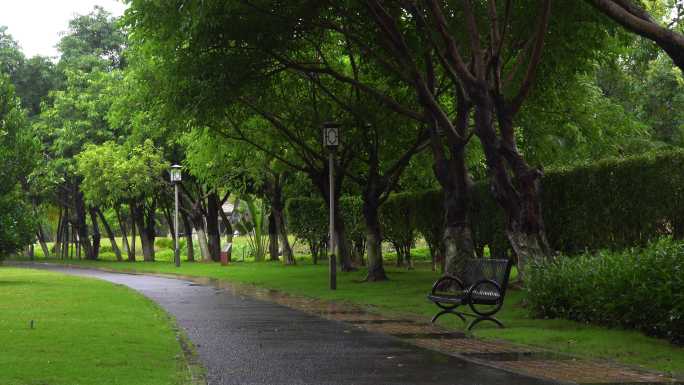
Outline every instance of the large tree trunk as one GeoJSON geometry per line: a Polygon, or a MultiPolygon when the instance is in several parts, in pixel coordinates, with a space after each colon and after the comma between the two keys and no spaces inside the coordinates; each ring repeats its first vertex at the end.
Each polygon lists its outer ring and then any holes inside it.
{"type": "Polygon", "coordinates": [[[206,221],[208,244],[210,254],[212,261],[220,261],[221,241],[218,217],[220,208],[220,199],[216,193],[212,192],[208,197],[207,202],[207,208],[206,221]]]}
{"type": "Polygon", "coordinates": [[[181,217],[183,222],[186,241],[187,251],[187,262],[195,262],[194,254],[193,237],[192,238],[193,229],[189,219],[187,215],[183,214],[181,217]]]}
{"type": "Polygon", "coordinates": [[[551,255],[551,249],[546,236],[542,213],[541,194],[541,180],[543,173],[540,169],[529,166],[517,148],[512,118],[504,109],[500,109],[498,114],[499,124],[502,139],[500,152],[512,171],[513,179],[513,189],[506,187],[498,189],[505,192],[515,193],[509,201],[507,212],[507,236],[518,258],[518,269],[521,273],[521,280],[524,276],[524,273],[528,264],[542,261],[551,255]]]}
{"type": "Polygon", "coordinates": [[[110,242],[112,250],[114,252],[117,262],[122,260],[121,252],[116,241],[115,235],[101,210],[97,208],[93,210],[95,210],[101,222],[104,227],[110,242]]]}
{"type": "Polygon", "coordinates": [[[442,242],[444,255],[445,273],[452,275],[459,275],[466,260],[476,257],[472,233],[468,218],[470,187],[470,181],[466,167],[463,149],[452,151],[452,158],[448,160],[443,160],[441,166],[436,165],[435,172],[443,190],[444,196],[444,215],[445,224],[442,242]]]}
{"type": "Polygon", "coordinates": [[[503,111],[499,113],[499,129],[503,139],[499,140],[492,122],[492,103],[477,106],[475,117],[477,132],[483,146],[494,198],[503,210],[505,215],[505,232],[513,250],[517,257],[517,266],[520,273],[520,279],[524,279],[525,268],[529,263],[542,260],[550,254],[550,248],[546,239],[541,212],[540,185],[541,171],[530,167],[523,159],[516,147],[512,124],[512,120],[503,111]]]}
{"type": "Polygon", "coordinates": [[[367,272],[366,280],[370,282],[388,280],[383,265],[382,246],[381,248],[382,240],[381,229],[379,219],[379,202],[375,194],[369,193],[364,194],[363,211],[366,227],[366,234],[367,272]]]}
{"type": "Polygon", "coordinates": [[[269,249],[270,261],[279,261],[279,244],[278,235],[275,216],[273,209],[272,209],[269,215],[268,220],[269,249]]]}
{"type": "MultiPolygon", "coordinates": [[[[443,191],[444,223],[444,231],[441,242],[441,247],[431,246],[432,269],[436,271],[437,259],[441,259],[443,272],[450,275],[459,275],[466,260],[475,257],[473,238],[468,216],[471,181],[467,168],[465,158],[466,139],[472,106],[459,85],[455,85],[456,119],[452,127],[460,138],[456,137],[449,127],[439,126],[439,119],[429,108],[425,108],[426,116],[432,117],[429,127],[431,151],[434,159],[433,172],[443,191]],[[446,138],[447,146],[444,146],[442,137],[446,138]],[[443,255],[437,255],[438,251],[443,251],[443,255]],[[445,150],[448,149],[448,156],[445,150]]],[[[431,55],[426,55],[428,88],[433,95],[436,89],[436,79],[431,55]]]]}

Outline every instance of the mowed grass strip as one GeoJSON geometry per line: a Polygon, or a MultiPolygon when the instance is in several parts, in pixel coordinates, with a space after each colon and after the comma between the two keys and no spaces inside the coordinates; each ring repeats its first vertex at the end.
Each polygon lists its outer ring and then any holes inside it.
{"type": "MultiPolygon", "coordinates": [[[[298,295],[337,301],[343,301],[366,306],[377,313],[401,315],[406,314],[419,315],[427,321],[439,310],[425,298],[438,274],[420,263],[415,270],[386,266],[390,281],[362,284],[366,269],[348,273],[338,273],[338,288],[335,292],[328,289],[328,268],[326,264],[313,265],[308,258],[299,258],[297,266],[285,266],[276,262],[237,262],[224,267],[216,263],[183,263],[179,269],[169,262],[120,262],[72,260],[65,261],[55,260],[49,261],[123,271],[174,274],[203,277],[254,285],[298,295]]],[[[518,343],[591,358],[601,358],[684,376],[684,348],[673,345],[664,340],[648,337],[637,331],[607,328],[561,319],[533,319],[523,305],[524,293],[518,290],[509,290],[504,307],[497,316],[506,325],[506,329],[498,329],[493,324],[485,322],[478,325],[473,334],[484,339],[500,339],[518,343]]],[[[463,330],[463,324],[458,318],[446,315],[437,323],[454,329],[463,330]]]]}
{"type": "Polygon", "coordinates": [[[187,384],[189,380],[181,349],[172,321],[166,313],[150,300],[126,287],[95,279],[76,277],[38,270],[0,267],[0,385],[62,385],[99,384],[154,385],[187,384]]]}

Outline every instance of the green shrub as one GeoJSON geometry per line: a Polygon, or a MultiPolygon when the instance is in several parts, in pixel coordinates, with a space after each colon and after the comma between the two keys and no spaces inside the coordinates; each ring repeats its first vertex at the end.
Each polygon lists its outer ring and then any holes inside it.
{"type": "Polygon", "coordinates": [[[526,297],[534,316],[550,318],[563,318],[604,325],[638,329],[650,335],[666,338],[675,343],[684,344],[684,243],[665,238],[640,249],[628,249],[620,252],[602,251],[595,254],[585,254],[575,257],[558,257],[541,265],[533,266],[530,270],[526,284],[526,297]]]}

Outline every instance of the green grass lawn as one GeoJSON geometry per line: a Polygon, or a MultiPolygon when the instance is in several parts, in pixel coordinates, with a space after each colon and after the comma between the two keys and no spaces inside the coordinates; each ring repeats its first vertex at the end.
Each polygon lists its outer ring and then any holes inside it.
{"type": "Polygon", "coordinates": [[[68,385],[91,384],[152,385],[189,384],[187,368],[172,320],[156,304],[128,288],[99,280],[69,276],[45,271],[0,267],[0,385],[68,385]],[[29,327],[33,319],[35,328],[29,327]]]}
{"type": "MultiPolygon", "coordinates": [[[[338,273],[338,291],[327,290],[327,265],[312,265],[307,258],[300,258],[297,266],[286,266],[271,262],[236,262],[225,268],[215,263],[183,263],[179,269],[167,262],[137,263],[102,261],[75,261],[81,265],[129,271],[165,273],[206,277],[235,282],[250,284],[294,294],[330,300],[346,301],[366,306],[375,311],[418,315],[428,320],[438,309],[425,299],[425,295],[439,274],[428,269],[425,262],[419,263],[417,269],[409,271],[387,266],[390,281],[375,283],[360,283],[364,276],[364,270],[350,273],[338,273]]],[[[507,329],[498,329],[487,323],[479,324],[474,333],[476,336],[488,339],[501,339],[587,357],[600,357],[680,375],[684,374],[684,349],[672,345],[665,341],[648,337],[636,331],[608,329],[565,320],[531,319],[522,304],[523,292],[510,290],[499,318],[507,325],[507,329]]],[[[458,318],[447,316],[440,318],[440,324],[456,329],[462,329],[463,325],[458,318]]]]}

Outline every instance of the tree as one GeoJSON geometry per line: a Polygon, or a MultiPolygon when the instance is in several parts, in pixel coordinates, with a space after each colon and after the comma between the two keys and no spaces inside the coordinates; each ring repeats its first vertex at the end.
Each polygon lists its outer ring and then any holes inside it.
{"type": "Polygon", "coordinates": [[[69,27],[65,35],[59,42],[57,47],[61,54],[60,65],[75,66],[83,70],[88,70],[92,64],[100,65],[104,63],[105,67],[110,70],[125,67],[125,61],[122,54],[125,44],[126,35],[118,24],[118,19],[114,17],[101,6],[95,6],[92,12],[86,15],[78,15],[69,21],[69,27]]]}
{"type": "Polygon", "coordinates": [[[25,115],[21,108],[9,78],[6,74],[0,73],[0,163],[2,167],[0,171],[0,177],[4,182],[0,188],[0,259],[19,250],[33,242],[35,224],[30,207],[19,183],[23,176],[28,175],[34,167],[37,149],[36,142],[29,136],[28,125],[25,115]]]}
{"type": "Polygon", "coordinates": [[[56,68],[63,77],[63,88],[50,92],[50,103],[45,105],[34,125],[43,143],[43,150],[49,160],[47,165],[58,184],[55,190],[55,201],[63,210],[66,221],[59,220],[58,244],[69,225],[77,233],[80,248],[88,259],[98,258],[100,240],[98,207],[87,206],[80,188],[81,179],[77,173],[74,157],[82,151],[87,144],[101,144],[118,136],[107,122],[107,115],[111,101],[106,96],[112,84],[119,80],[119,72],[113,69],[122,62],[117,59],[123,43],[123,35],[117,26],[116,20],[99,7],[91,14],[77,17],[70,23],[70,29],[60,42],[59,48],[63,56],[56,68]]]}
{"type": "Polygon", "coordinates": [[[133,218],[139,230],[145,261],[154,261],[154,251],[156,202],[165,184],[163,177],[166,166],[160,151],[153,146],[152,142],[148,140],[141,145],[132,147],[108,142],[98,145],[89,145],[80,153],[76,157],[77,172],[82,178],[81,188],[86,200],[94,203],[115,205],[121,202],[128,202],[131,208],[133,218]]]}
{"type": "Polygon", "coordinates": [[[16,96],[20,98],[23,107],[27,109],[28,116],[33,117],[39,113],[41,101],[48,95],[49,91],[55,88],[58,79],[54,64],[46,57],[38,56],[28,59],[24,56],[18,44],[7,31],[7,27],[0,25],[0,72],[7,74],[10,78],[15,87],[16,96]]]}
{"type": "MultiPolygon", "coordinates": [[[[628,30],[645,38],[651,40],[667,53],[667,54],[680,69],[684,72],[684,35],[680,32],[672,30],[668,26],[664,26],[657,20],[644,8],[636,2],[632,0],[585,0],[601,12],[628,30]]],[[[676,18],[671,25],[676,25],[680,17],[683,10],[680,4],[676,10],[676,18]]]]}

